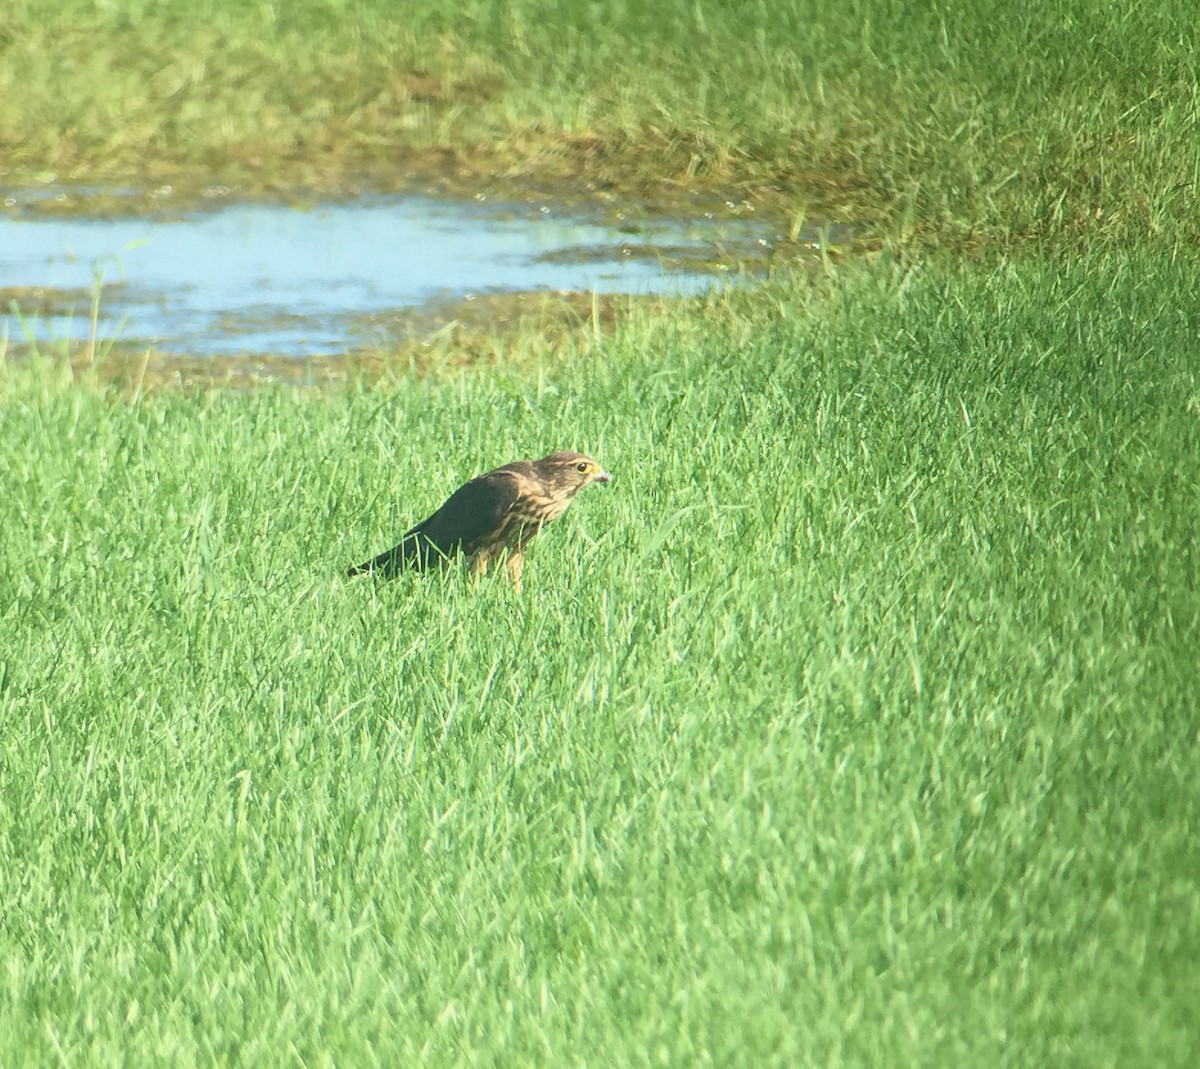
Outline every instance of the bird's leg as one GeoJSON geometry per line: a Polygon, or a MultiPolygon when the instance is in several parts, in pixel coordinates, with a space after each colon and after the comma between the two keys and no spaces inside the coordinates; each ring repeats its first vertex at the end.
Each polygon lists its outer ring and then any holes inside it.
{"type": "Polygon", "coordinates": [[[515,591],[520,592],[522,588],[521,577],[524,560],[524,554],[522,550],[518,549],[513,549],[509,553],[506,563],[507,569],[515,591]]]}
{"type": "Polygon", "coordinates": [[[471,577],[476,580],[480,580],[486,576],[488,565],[488,555],[484,552],[478,552],[471,557],[468,567],[468,571],[471,577]]]}

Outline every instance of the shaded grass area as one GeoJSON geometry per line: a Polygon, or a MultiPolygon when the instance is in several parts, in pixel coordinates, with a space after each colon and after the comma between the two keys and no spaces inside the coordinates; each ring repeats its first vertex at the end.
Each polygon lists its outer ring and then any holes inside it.
{"type": "Polygon", "coordinates": [[[986,0],[954,5],[868,0],[832,5],[809,0],[745,3],[694,2],[433,2],[397,9],[381,0],[352,4],[302,0],[287,5],[165,2],[105,5],[73,0],[54,5],[14,0],[0,34],[0,92],[21,104],[0,114],[0,158],[9,177],[24,181],[44,171],[66,180],[231,181],[244,188],[392,184],[435,174],[460,180],[579,178],[626,193],[738,189],[796,215],[874,221],[895,238],[973,244],[1039,236],[1112,235],[1123,241],[1165,232],[1194,241],[1200,139],[1196,135],[1199,44],[1193,6],[1183,0],[1123,7],[1092,0],[1050,0],[1018,10],[986,0]]]}
{"type": "Polygon", "coordinates": [[[774,287],[624,324],[548,376],[484,372],[382,392],[151,395],[133,405],[9,368],[2,407],[0,601],[3,789],[0,793],[0,1058],[5,1064],[241,1061],[245,1064],[589,1064],[595,1050],[611,1065],[1185,1066],[1194,1063],[1200,914],[1196,748],[1200,390],[1193,352],[1200,320],[1187,258],[1144,249],[1086,255],[1068,267],[1021,257],[996,267],[844,270],[821,287],[774,287]],[[376,586],[340,578],[474,470],[559,446],[589,448],[617,475],[612,487],[580,499],[531,554],[525,595],[454,576],[376,586]]]}

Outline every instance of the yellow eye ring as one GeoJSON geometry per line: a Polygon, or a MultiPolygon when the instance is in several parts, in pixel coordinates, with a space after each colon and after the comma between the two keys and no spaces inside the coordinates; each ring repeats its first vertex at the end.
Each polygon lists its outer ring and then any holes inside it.
{"type": "Polygon", "coordinates": [[[586,473],[589,469],[590,465],[586,462],[580,462],[576,464],[576,470],[582,473],[586,473]]]}

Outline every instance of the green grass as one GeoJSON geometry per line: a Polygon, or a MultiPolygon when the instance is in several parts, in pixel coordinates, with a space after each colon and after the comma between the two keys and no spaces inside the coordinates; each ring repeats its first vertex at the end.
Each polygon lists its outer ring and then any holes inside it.
{"type": "Polygon", "coordinates": [[[0,173],[22,182],[40,174],[87,182],[108,179],[177,184],[343,188],[434,172],[539,180],[567,176],[637,193],[697,188],[739,190],[793,213],[871,223],[876,235],[970,245],[1037,236],[1130,241],[1157,234],[1195,241],[1200,148],[1197,131],[1200,40],[1191,0],[1117,6],[1097,0],[1047,0],[1017,9],[987,0],[962,3],[665,0],[657,3],[435,0],[398,10],[387,0],[254,3],[12,0],[0,36],[0,94],[20,104],[0,112],[0,173]]]}
{"type": "Polygon", "coordinates": [[[1196,778],[1200,611],[1200,306],[1195,297],[1197,39],[1192,5],[1000,4],[436,3],[259,3],[14,2],[0,28],[0,175],[6,180],[161,181],[336,189],[437,169],[523,181],[574,176],[630,194],[691,188],[748,193],[772,208],[871,222],[877,244],[944,243],[972,258],[881,256],[813,279],[784,274],[757,291],[627,313],[608,333],[519,331],[495,345],[512,362],[391,379],[380,389],[119,393],[92,370],[5,357],[0,372],[0,1065],[497,1065],[1189,1068],[1200,1060],[1193,1019],[1200,1000],[1200,779],[1196,778]],[[475,471],[558,447],[589,449],[617,476],[608,490],[590,490],[534,546],[523,594],[454,574],[382,584],[342,578],[475,471]]]}
{"type": "Polygon", "coordinates": [[[483,372],[384,391],[155,394],[131,403],[10,364],[1,390],[0,687],[0,1063],[19,1064],[954,1066],[1194,1065],[1200,914],[1196,740],[1200,390],[1194,347],[1200,324],[1189,258],[1148,249],[1088,254],[1064,267],[1025,255],[992,267],[852,268],[820,284],[777,286],[626,323],[543,374],[483,372]],[[534,548],[523,595],[454,575],[380,585],[341,578],[343,567],[380,548],[472,471],[558,446],[591,449],[617,476],[608,490],[589,490],[534,548]]]}

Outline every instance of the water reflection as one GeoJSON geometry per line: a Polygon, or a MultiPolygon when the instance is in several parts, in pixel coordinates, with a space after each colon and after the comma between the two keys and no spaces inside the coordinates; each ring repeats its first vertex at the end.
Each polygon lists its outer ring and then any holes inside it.
{"type": "Polygon", "coordinates": [[[98,271],[104,272],[100,335],[153,345],[161,351],[210,356],[243,353],[328,356],[356,346],[355,325],[368,316],[484,293],[537,290],[688,294],[714,286],[734,259],[765,255],[775,238],[771,228],[750,218],[707,218],[687,222],[658,218],[610,222],[537,206],[444,201],[408,195],[323,204],[307,210],[275,204],[235,204],[178,218],[134,216],[113,219],[0,217],[0,293],[18,298],[24,321],[7,315],[5,325],[13,342],[29,331],[39,340],[87,337],[88,292],[98,271]],[[33,315],[36,296],[16,288],[58,292],[33,315]]]}

